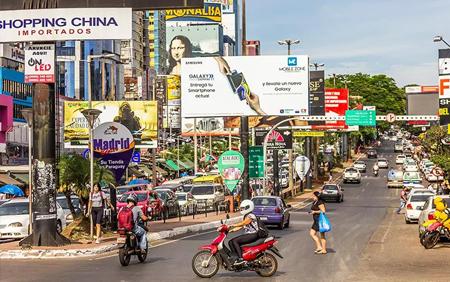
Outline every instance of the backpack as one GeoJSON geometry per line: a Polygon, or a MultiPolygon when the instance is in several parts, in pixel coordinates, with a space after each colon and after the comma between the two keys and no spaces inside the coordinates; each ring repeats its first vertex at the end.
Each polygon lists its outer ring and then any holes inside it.
{"type": "Polygon", "coordinates": [[[131,231],[133,229],[134,225],[134,221],[132,209],[128,208],[129,207],[125,207],[121,209],[118,214],[118,227],[119,229],[123,229],[127,231],[131,231]]]}
{"type": "MultiPolygon", "coordinates": [[[[256,231],[259,239],[260,238],[267,238],[269,235],[269,231],[265,224],[258,218],[260,217],[255,216],[257,221],[258,229],[256,231]]],[[[245,218],[247,215],[243,217],[245,218]]]]}

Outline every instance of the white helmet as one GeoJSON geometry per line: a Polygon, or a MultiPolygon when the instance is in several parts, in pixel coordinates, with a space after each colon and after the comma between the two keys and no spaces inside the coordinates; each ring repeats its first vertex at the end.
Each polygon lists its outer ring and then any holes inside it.
{"type": "Polygon", "coordinates": [[[246,215],[252,212],[253,212],[254,208],[254,203],[250,200],[245,200],[241,202],[240,207],[240,213],[245,216],[246,215]]]}

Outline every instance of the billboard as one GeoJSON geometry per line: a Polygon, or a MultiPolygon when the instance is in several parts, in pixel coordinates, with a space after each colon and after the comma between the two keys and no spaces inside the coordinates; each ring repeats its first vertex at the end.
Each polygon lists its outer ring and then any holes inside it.
{"type": "Polygon", "coordinates": [[[167,83],[166,81],[167,85],[166,84],[167,90],[167,101],[168,105],[180,105],[181,101],[181,83],[180,76],[174,75],[170,75],[166,77],[167,83]]]}
{"type": "Polygon", "coordinates": [[[0,12],[0,42],[21,42],[83,40],[88,40],[119,39],[128,40],[132,38],[132,10],[128,8],[114,8],[92,9],[83,8],[85,9],[48,9],[26,10],[4,11],[0,12]]]}
{"type": "Polygon", "coordinates": [[[223,32],[222,27],[218,24],[214,24],[212,25],[202,25],[167,27],[166,30],[166,49],[168,52],[168,74],[175,75],[181,75],[181,62],[182,58],[203,57],[218,56],[222,54],[223,48],[223,32]]]}
{"type": "Polygon", "coordinates": [[[325,77],[324,71],[310,71],[310,86],[309,84],[310,92],[310,115],[314,115],[321,116],[325,115],[325,82],[324,75],[325,77]]]}
{"type": "Polygon", "coordinates": [[[450,124],[450,64],[450,49],[440,49],[439,52],[439,108],[438,112],[440,117],[440,125],[445,125],[450,124]]]}
{"type": "Polygon", "coordinates": [[[171,9],[165,11],[165,15],[166,21],[183,21],[204,22],[213,22],[220,23],[222,20],[222,12],[221,7],[223,6],[219,3],[205,3],[203,9],[196,8],[190,9],[171,9]]]}
{"type": "MultiPolygon", "coordinates": [[[[267,149],[271,150],[273,149],[277,150],[282,149],[292,149],[292,132],[289,130],[273,130],[267,138],[267,149]]],[[[263,131],[256,131],[255,134],[255,145],[259,146],[264,144],[264,139],[269,132],[269,130],[265,130],[263,131]]]]}
{"type": "Polygon", "coordinates": [[[239,56],[235,57],[195,58],[183,59],[181,79],[182,89],[182,117],[234,116],[279,115],[283,116],[296,115],[308,115],[309,103],[309,60],[308,56],[239,56]]]}
{"type": "MultiPolygon", "coordinates": [[[[231,134],[234,135],[238,135],[238,131],[230,129],[224,129],[224,119],[222,118],[212,117],[210,118],[199,118],[195,119],[196,123],[197,132],[197,136],[227,136],[231,134]]],[[[194,118],[182,118],[182,136],[188,137],[189,136],[194,136],[194,118]]]]}
{"type": "MultiPolygon", "coordinates": [[[[325,89],[325,116],[345,116],[346,111],[348,110],[349,104],[349,93],[348,89],[325,89]]],[[[324,125],[313,125],[311,129],[345,129],[348,127],[345,123],[345,119],[340,121],[326,121],[324,125]]]]}
{"type": "Polygon", "coordinates": [[[55,44],[35,44],[33,45],[28,45],[25,49],[25,83],[55,83],[55,44]]]}
{"type": "Polygon", "coordinates": [[[164,106],[164,114],[163,112],[164,117],[163,126],[164,128],[179,129],[181,128],[181,106],[179,105],[168,105],[164,106]]]}
{"type": "MultiPolygon", "coordinates": [[[[153,101],[94,101],[92,107],[103,112],[96,121],[96,125],[108,122],[118,122],[128,128],[132,134],[137,148],[157,148],[157,125],[158,121],[157,114],[157,102],[153,101]]],[[[83,148],[87,147],[89,139],[89,129],[87,121],[83,116],[82,111],[89,108],[89,101],[64,101],[64,142],[66,148],[83,148]]]]}
{"type": "Polygon", "coordinates": [[[208,3],[220,3],[222,6],[222,12],[225,13],[233,13],[234,11],[234,6],[236,3],[234,2],[238,0],[204,0],[205,4],[208,3]]]}
{"type": "MultiPolygon", "coordinates": [[[[249,124],[249,128],[263,128],[272,127],[286,119],[291,118],[287,116],[250,116],[248,119],[249,124]]],[[[240,117],[224,117],[224,128],[240,128],[240,117]]],[[[305,121],[298,121],[294,120],[280,124],[279,126],[307,126],[309,122],[305,121]]]]}
{"type": "Polygon", "coordinates": [[[433,93],[406,93],[407,103],[407,115],[436,115],[439,111],[439,96],[437,92],[433,93]]]}

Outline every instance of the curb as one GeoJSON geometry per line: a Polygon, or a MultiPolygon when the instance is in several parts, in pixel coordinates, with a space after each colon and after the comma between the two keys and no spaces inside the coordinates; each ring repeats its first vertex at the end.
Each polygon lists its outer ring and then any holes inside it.
{"type": "MultiPolygon", "coordinates": [[[[119,246],[115,243],[101,247],[86,249],[75,249],[69,250],[65,249],[51,250],[34,249],[28,250],[16,250],[0,251],[0,260],[5,259],[50,259],[73,258],[89,257],[99,255],[117,250],[119,246]]],[[[173,230],[150,233],[147,236],[149,242],[154,241],[172,238],[189,233],[200,233],[200,232],[212,230],[220,226],[221,222],[218,221],[211,222],[175,228],[173,230]]],[[[227,223],[230,224],[236,223],[242,220],[240,216],[228,219],[227,223]]]]}

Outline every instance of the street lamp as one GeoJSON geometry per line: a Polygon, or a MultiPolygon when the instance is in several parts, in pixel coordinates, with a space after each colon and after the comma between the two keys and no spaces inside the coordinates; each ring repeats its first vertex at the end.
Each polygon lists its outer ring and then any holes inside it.
{"type": "Polygon", "coordinates": [[[315,68],[316,72],[317,71],[319,67],[323,67],[326,65],[323,63],[314,63],[310,64],[310,66],[315,68]]]}
{"type": "Polygon", "coordinates": [[[26,121],[28,128],[28,148],[29,170],[29,183],[28,187],[29,191],[29,234],[31,234],[32,230],[32,156],[31,152],[32,146],[32,138],[33,116],[33,112],[32,108],[25,108],[21,110],[22,115],[26,121]]]}
{"type": "Polygon", "coordinates": [[[287,39],[283,40],[278,41],[278,44],[281,45],[287,45],[288,49],[288,55],[291,55],[291,45],[293,45],[300,44],[300,40],[296,40],[287,39]]]}
{"type": "Polygon", "coordinates": [[[433,39],[433,42],[442,42],[450,48],[450,44],[446,42],[443,38],[444,37],[437,35],[439,36],[435,36],[433,39]]]}
{"type": "MultiPolygon", "coordinates": [[[[94,156],[93,135],[93,129],[95,121],[102,112],[101,110],[95,109],[89,108],[91,109],[86,109],[82,111],[82,113],[88,122],[89,126],[89,142],[90,164],[90,194],[92,195],[93,191],[94,175],[94,156]]],[[[90,219],[90,237],[93,238],[93,222],[91,212],[89,209],[90,219]]]]}

